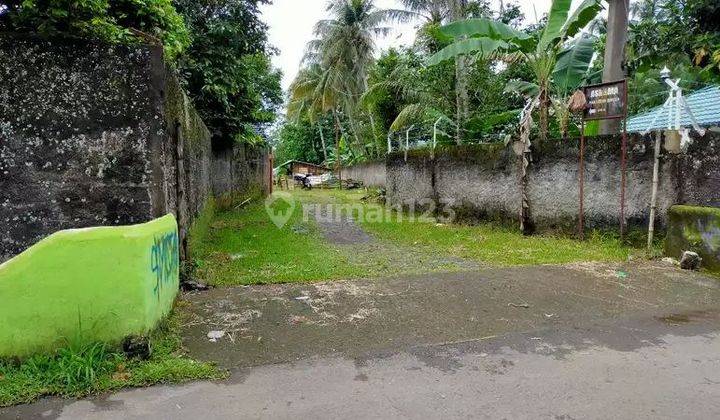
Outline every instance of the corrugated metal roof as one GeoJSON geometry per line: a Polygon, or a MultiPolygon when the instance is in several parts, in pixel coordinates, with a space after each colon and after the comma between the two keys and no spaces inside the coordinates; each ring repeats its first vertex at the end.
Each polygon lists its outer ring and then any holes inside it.
{"type": "MultiPolygon", "coordinates": [[[[720,124],[720,86],[711,86],[692,93],[684,97],[688,105],[698,124],[702,127],[707,127],[720,124]]],[[[651,130],[666,129],[668,126],[668,115],[669,109],[665,105],[654,108],[646,113],[637,115],[628,119],[627,126],[627,132],[643,132],[651,130]],[[658,118],[652,123],[658,113],[658,118]]],[[[692,127],[692,121],[683,108],[682,112],[681,125],[688,128],[692,127]]],[[[670,114],[675,115],[674,109],[670,114]]]]}

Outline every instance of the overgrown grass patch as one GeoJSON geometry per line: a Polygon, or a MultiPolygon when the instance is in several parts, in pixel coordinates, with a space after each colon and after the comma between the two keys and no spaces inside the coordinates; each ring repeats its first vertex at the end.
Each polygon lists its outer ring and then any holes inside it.
{"type": "Polygon", "coordinates": [[[216,285],[298,282],[374,277],[467,269],[473,263],[483,266],[502,266],[568,263],[582,261],[624,261],[636,250],[622,245],[618,238],[597,232],[591,233],[586,241],[579,241],[563,235],[546,235],[524,236],[510,226],[488,223],[474,225],[438,224],[433,217],[410,218],[408,214],[398,214],[380,205],[361,201],[366,192],[362,190],[345,191],[335,190],[296,190],[291,193],[296,203],[286,224],[279,228],[273,224],[262,202],[253,203],[243,208],[217,214],[211,223],[205,241],[194,248],[193,257],[198,268],[196,274],[204,281],[216,285]],[[303,218],[303,205],[351,205],[354,210],[360,209],[357,219],[361,227],[374,237],[371,244],[333,245],[325,240],[312,216],[303,218]]]}
{"type": "Polygon", "coordinates": [[[316,225],[311,221],[306,222],[302,220],[302,205],[297,205],[292,212],[287,223],[280,227],[276,226],[268,216],[263,202],[255,202],[241,209],[219,213],[212,222],[205,241],[194,248],[192,257],[197,267],[196,273],[202,280],[214,285],[307,281],[347,277],[361,277],[364,273],[361,267],[353,264],[345,253],[325,243],[316,225]]]}
{"type": "Polygon", "coordinates": [[[378,238],[420,248],[428,252],[449,254],[458,257],[473,260],[489,266],[506,266],[548,264],[558,264],[582,261],[623,261],[627,259],[630,251],[616,239],[595,232],[591,234],[588,240],[580,241],[565,237],[550,235],[525,236],[510,228],[487,223],[469,226],[465,225],[441,224],[424,220],[414,221],[394,221],[379,223],[362,222],[363,227],[378,238]]]}
{"type": "Polygon", "coordinates": [[[182,348],[179,332],[181,312],[177,311],[165,321],[150,335],[153,351],[149,360],[128,359],[118,348],[101,343],[71,344],[51,355],[37,355],[22,361],[12,360],[0,360],[0,407],[31,402],[43,396],[81,397],[129,387],[142,387],[160,383],[176,383],[201,379],[219,379],[225,377],[226,373],[216,368],[214,364],[196,361],[186,356],[182,348]]]}

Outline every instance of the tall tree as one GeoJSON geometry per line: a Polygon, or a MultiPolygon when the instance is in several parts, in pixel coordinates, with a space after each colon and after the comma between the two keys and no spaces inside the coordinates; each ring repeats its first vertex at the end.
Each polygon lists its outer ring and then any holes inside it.
{"type": "MultiPolygon", "coordinates": [[[[425,25],[431,26],[439,24],[449,20],[457,21],[467,17],[468,7],[468,0],[403,0],[402,3],[405,8],[421,17],[425,20],[425,25]]],[[[463,128],[469,116],[468,73],[468,59],[464,56],[460,55],[455,58],[455,125],[456,129],[455,140],[457,144],[461,144],[463,137],[463,128]]]]}
{"type": "Polygon", "coordinates": [[[171,62],[187,47],[190,41],[183,19],[174,8],[171,0],[138,1],[134,0],[60,0],[46,1],[12,0],[0,0],[0,31],[23,33],[28,32],[48,37],[61,35],[94,39],[115,43],[131,43],[140,41],[148,35],[160,40],[164,46],[166,58],[171,62]]]}
{"type": "Polygon", "coordinates": [[[600,0],[585,0],[570,15],[570,0],[554,0],[544,28],[537,38],[503,23],[485,18],[470,19],[453,23],[442,28],[443,33],[454,38],[455,42],[443,49],[428,60],[428,64],[433,65],[448,59],[453,59],[459,55],[476,55],[482,57],[501,57],[511,62],[524,62],[532,69],[535,76],[533,83],[516,83],[513,87],[522,89],[533,101],[537,101],[540,115],[540,130],[538,142],[542,143],[547,137],[548,133],[551,82],[561,76],[575,75],[575,71],[567,73],[560,71],[563,57],[572,62],[568,69],[580,69],[584,73],[587,69],[589,62],[587,54],[576,54],[576,48],[585,46],[585,43],[566,44],[573,37],[595,17],[601,8],[600,0]]]}
{"type": "MultiPolygon", "coordinates": [[[[624,62],[625,62],[625,47],[627,42],[628,28],[628,22],[630,10],[629,0],[608,0],[609,5],[607,31],[604,59],[603,77],[602,78],[603,82],[610,82],[620,80],[625,78],[624,62]]],[[[611,134],[617,131],[619,124],[619,120],[603,120],[600,125],[600,134],[611,134]]]]}
{"type": "MultiPolygon", "coordinates": [[[[374,36],[383,36],[389,34],[390,28],[384,25],[389,21],[406,19],[410,17],[405,11],[377,9],[372,0],[330,0],[327,9],[331,18],[316,23],[315,32],[317,39],[309,44],[308,59],[318,64],[324,73],[324,84],[336,92],[342,109],[350,124],[357,148],[364,148],[357,124],[357,106],[359,98],[367,88],[367,75],[374,58],[375,45],[374,36]]],[[[336,109],[336,120],[340,117],[336,109]]]]}
{"type": "Polygon", "coordinates": [[[179,69],[186,83],[186,88],[201,116],[213,135],[214,147],[224,148],[236,142],[246,141],[257,137],[258,127],[273,122],[278,108],[282,100],[282,91],[280,85],[280,72],[272,67],[270,56],[274,51],[267,41],[267,26],[261,21],[258,6],[270,2],[267,0],[174,0],[178,11],[183,15],[192,34],[192,44],[179,64],[179,69]]]}
{"type": "Polygon", "coordinates": [[[289,91],[289,99],[287,109],[287,115],[293,122],[298,123],[304,118],[316,126],[320,136],[324,159],[328,161],[328,153],[322,123],[323,117],[337,108],[339,104],[337,93],[327,82],[326,76],[319,63],[313,63],[301,69],[291,85],[289,91]]]}
{"type": "MultiPolygon", "coordinates": [[[[467,56],[463,55],[458,55],[455,59],[456,81],[456,143],[461,144],[463,140],[463,130],[469,115],[469,107],[467,63],[467,56]]],[[[467,0],[453,0],[452,16],[454,20],[458,21],[466,17],[467,0]]]]}

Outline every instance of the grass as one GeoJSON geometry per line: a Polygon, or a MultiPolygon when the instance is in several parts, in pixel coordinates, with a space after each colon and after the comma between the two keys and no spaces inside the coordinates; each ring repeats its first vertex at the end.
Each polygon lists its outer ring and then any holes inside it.
{"type": "Polygon", "coordinates": [[[380,277],[401,274],[464,269],[468,264],[456,264],[458,259],[484,266],[507,266],[545,264],[558,264],[582,261],[624,261],[637,250],[622,245],[617,238],[595,232],[585,242],[558,235],[523,236],[512,228],[488,223],[470,226],[437,223],[433,218],[422,218],[412,221],[377,204],[360,202],[365,191],[314,190],[310,191],[295,190],[291,193],[297,203],[285,225],[279,230],[267,215],[264,203],[254,203],[242,209],[218,213],[210,224],[205,241],[193,249],[193,257],[198,267],[196,274],[204,281],[216,285],[298,282],[354,278],[380,277]],[[303,220],[303,207],[310,203],[324,204],[349,204],[362,213],[357,222],[376,239],[371,245],[333,245],[326,242],[313,219],[303,220]]]}
{"type": "Polygon", "coordinates": [[[404,244],[410,244],[430,252],[448,253],[458,257],[476,261],[493,266],[508,266],[567,263],[581,261],[619,261],[626,260],[629,254],[628,248],[622,246],[618,240],[594,233],[586,242],[557,236],[547,235],[524,236],[508,228],[487,224],[469,226],[438,224],[434,222],[417,221],[415,222],[383,223],[363,223],[364,228],[378,238],[404,244]]]}
{"type": "Polygon", "coordinates": [[[263,202],[255,202],[240,210],[235,210],[219,213],[211,224],[205,241],[193,248],[193,258],[197,266],[196,273],[204,281],[214,285],[233,284],[250,284],[315,280],[345,277],[359,277],[363,275],[362,268],[352,263],[348,255],[335,249],[323,241],[322,236],[314,223],[302,221],[302,206],[296,207],[287,223],[281,228],[277,228],[267,215],[263,202]]]}
{"type": "Polygon", "coordinates": [[[0,407],[31,402],[44,396],[81,397],[129,387],[142,387],[162,383],[176,383],[201,379],[219,379],[225,377],[226,373],[217,369],[214,364],[198,362],[185,356],[179,333],[181,316],[176,313],[167,319],[150,335],[153,351],[149,360],[130,360],[117,349],[102,343],[71,344],[51,355],[37,355],[22,361],[0,360],[0,407]]]}

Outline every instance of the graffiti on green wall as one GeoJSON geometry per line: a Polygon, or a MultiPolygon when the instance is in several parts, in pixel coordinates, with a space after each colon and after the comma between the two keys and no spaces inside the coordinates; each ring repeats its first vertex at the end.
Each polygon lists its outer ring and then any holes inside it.
{"type": "Polygon", "coordinates": [[[155,236],[152,244],[150,253],[151,257],[151,263],[150,265],[155,281],[153,292],[159,301],[162,289],[170,283],[173,283],[178,274],[179,268],[179,252],[178,233],[174,231],[160,236],[155,236]]]}

